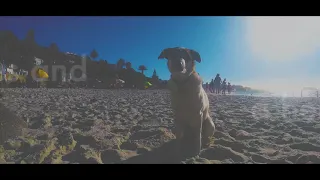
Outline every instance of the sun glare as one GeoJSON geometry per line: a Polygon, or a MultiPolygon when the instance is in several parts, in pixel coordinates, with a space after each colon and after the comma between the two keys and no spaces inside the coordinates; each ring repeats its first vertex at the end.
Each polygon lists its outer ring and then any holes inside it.
{"type": "Polygon", "coordinates": [[[320,17],[315,16],[311,17],[292,17],[288,16],[282,17],[277,17],[274,16],[270,17],[244,17],[246,31],[246,39],[250,49],[253,54],[255,58],[270,61],[284,61],[297,60],[306,57],[311,54],[316,52],[319,47],[320,43],[320,17]]]}

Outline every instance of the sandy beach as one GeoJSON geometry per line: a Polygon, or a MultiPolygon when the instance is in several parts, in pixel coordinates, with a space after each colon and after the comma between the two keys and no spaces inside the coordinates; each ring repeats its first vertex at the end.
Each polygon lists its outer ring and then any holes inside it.
{"type": "Polygon", "coordinates": [[[24,130],[24,135],[7,141],[0,148],[0,163],[96,163],[195,163],[204,164],[239,163],[249,164],[256,163],[320,163],[320,98],[287,98],[273,97],[227,96],[208,94],[210,102],[211,115],[216,126],[214,141],[209,148],[203,149],[199,157],[183,160],[174,159],[171,153],[175,137],[172,133],[173,123],[169,92],[165,90],[118,90],[60,89],[1,89],[5,96],[0,99],[4,106],[27,122],[28,128],[24,130]]]}

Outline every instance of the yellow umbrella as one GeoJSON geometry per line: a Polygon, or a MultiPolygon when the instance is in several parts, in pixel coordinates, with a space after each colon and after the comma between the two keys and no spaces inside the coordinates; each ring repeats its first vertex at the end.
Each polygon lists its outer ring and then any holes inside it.
{"type": "Polygon", "coordinates": [[[49,78],[48,74],[46,73],[48,72],[46,72],[42,69],[39,68],[37,71],[37,76],[40,78],[44,78],[45,79],[49,78]]]}

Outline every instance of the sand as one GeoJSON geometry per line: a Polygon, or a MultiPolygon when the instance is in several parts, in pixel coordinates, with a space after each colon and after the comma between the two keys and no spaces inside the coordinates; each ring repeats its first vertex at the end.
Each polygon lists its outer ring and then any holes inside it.
{"type": "Polygon", "coordinates": [[[177,159],[172,152],[174,143],[172,111],[170,107],[170,99],[169,92],[165,90],[118,90],[58,89],[0,89],[5,93],[0,102],[28,124],[23,135],[8,140],[0,146],[0,163],[98,163],[181,163],[206,164],[239,163],[249,164],[256,163],[320,163],[320,99],[312,98],[282,98],[270,97],[226,96],[209,94],[211,114],[216,125],[216,132],[212,144],[201,152],[200,156],[189,159],[177,159]]]}

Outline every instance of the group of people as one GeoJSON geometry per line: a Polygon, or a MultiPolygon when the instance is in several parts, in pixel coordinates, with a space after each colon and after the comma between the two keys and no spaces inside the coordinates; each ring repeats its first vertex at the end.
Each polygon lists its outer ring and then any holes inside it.
{"type": "Polygon", "coordinates": [[[232,87],[229,81],[228,84],[226,78],[222,81],[222,80],[219,73],[218,73],[215,78],[216,79],[212,79],[210,83],[207,82],[204,87],[207,92],[209,92],[219,94],[226,94],[226,90],[227,91],[229,95],[230,94],[232,90],[232,87]]]}

